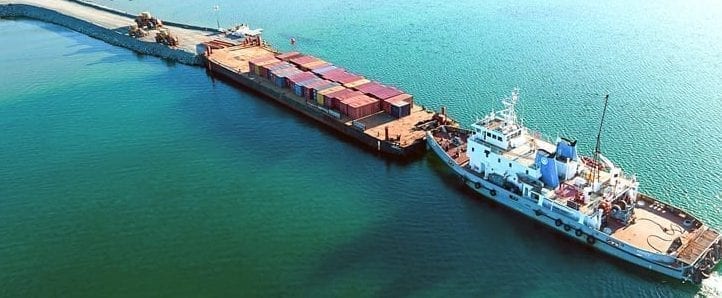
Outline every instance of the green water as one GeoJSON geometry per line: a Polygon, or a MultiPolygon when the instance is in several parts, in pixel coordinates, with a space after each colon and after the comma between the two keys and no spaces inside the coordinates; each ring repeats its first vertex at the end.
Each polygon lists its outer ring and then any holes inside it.
{"type": "MultiPolygon", "coordinates": [[[[722,296],[722,277],[717,273],[700,287],[685,285],[594,252],[470,194],[431,153],[413,163],[401,164],[378,157],[279,106],[209,78],[203,70],[136,54],[64,29],[34,21],[4,20],[0,22],[0,239],[0,297],[215,296],[504,296],[722,296]]],[[[468,1],[440,3],[407,0],[390,3],[373,0],[361,3],[287,1],[283,3],[220,1],[219,21],[229,24],[235,19],[265,28],[265,38],[287,51],[290,36],[299,40],[295,48],[412,92],[419,103],[435,108],[446,105],[453,116],[465,124],[499,105],[497,100],[516,86],[522,89],[521,111],[526,123],[550,135],[561,134],[578,138],[584,151],[592,148],[604,92],[612,95],[602,150],[628,171],[639,175],[643,190],[689,210],[713,226],[722,229],[722,37],[722,9],[718,3],[579,3],[562,1],[495,4],[468,1]]],[[[131,11],[150,10],[164,18],[211,26],[216,19],[206,1],[98,1],[131,11]]]]}

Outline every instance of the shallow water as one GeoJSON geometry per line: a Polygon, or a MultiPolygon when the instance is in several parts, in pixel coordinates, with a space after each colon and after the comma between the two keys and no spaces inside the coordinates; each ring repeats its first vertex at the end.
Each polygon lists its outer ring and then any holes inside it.
{"type": "MultiPolygon", "coordinates": [[[[416,162],[403,164],[380,158],[279,106],[209,78],[203,70],[136,54],[52,25],[26,20],[1,20],[0,33],[0,54],[0,201],[0,296],[269,296],[293,294],[307,296],[612,296],[719,296],[722,292],[719,274],[709,279],[701,288],[682,284],[592,251],[500,207],[489,204],[465,190],[431,153],[416,162]]],[[[544,132],[578,138],[584,151],[592,150],[604,93],[611,95],[602,148],[607,155],[640,178],[643,190],[690,211],[717,228],[722,228],[722,175],[722,52],[720,4],[548,2],[489,4],[472,2],[436,3],[413,1],[348,3],[339,1],[282,3],[220,1],[219,21],[229,25],[233,19],[265,28],[265,37],[284,51],[292,49],[287,38],[296,37],[296,48],[412,92],[419,103],[435,108],[446,105],[453,116],[466,124],[499,105],[498,100],[518,85],[522,90],[521,111],[526,123],[544,132]]],[[[131,11],[148,10],[167,19],[212,26],[216,19],[205,1],[98,1],[131,11]]]]}

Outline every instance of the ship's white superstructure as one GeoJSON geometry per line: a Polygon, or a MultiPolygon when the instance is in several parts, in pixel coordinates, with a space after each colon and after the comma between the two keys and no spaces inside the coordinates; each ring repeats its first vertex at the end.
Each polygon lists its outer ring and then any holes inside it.
{"type": "Polygon", "coordinates": [[[706,277],[719,260],[722,253],[720,234],[702,223],[687,212],[658,201],[647,195],[639,193],[639,183],[635,176],[627,174],[600,153],[599,146],[601,131],[597,139],[597,147],[591,157],[578,154],[576,141],[561,137],[553,141],[525,127],[517,115],[515,107],[519,99],[519,92],[515,89],[509,98],[503,100],[504,109],[491,113],[474,123],[469,130],[443,126],[427,133],[427,143],[462,179],[468,185],[483,195],[527,215],[575,238],[606,252],[658,272],[681,279],[697,282],[706,277]]]}

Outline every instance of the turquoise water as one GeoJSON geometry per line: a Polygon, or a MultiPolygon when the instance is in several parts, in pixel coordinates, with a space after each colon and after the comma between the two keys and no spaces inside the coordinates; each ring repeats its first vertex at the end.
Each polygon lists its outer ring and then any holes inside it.
{"type": "MultiPolygon", "coordinates": [[[[597,253],[471,194],[429,153],[417,162],[402,164],[380,158],[279,106],[209,78],[203,70],[136,54],[64,29],[33,21],[1,20],[0,40],[4,46],[0,55],[0,297],[51,296],[94,297],[119,296],[506,296],[722,296],[722,277],[717,273],[699,288],[662,277],[597,253]]],[[[592,149],[604,92],[610,92],[610,110],[602,148],[605,154],[641,178],[643,190],[685,208],[717,228],[722,228],[722,51],[720,5],[716,3],[631,3],[520,2],[493,4],[470,1],[443,3],[405,0],[392,3],[373,1],[360,3],[287,1],[283,3],[219,1],[221,23],[246,22],[265,28],[265,37],[281,49],[290,50],[289,37],[298,39],[296,48],[412,92],[420,103],[435,108],[446,105],[455,118],[466,124],[498,105],[498,99],[518,85],[522,90],[521,110],[527,124],[553,136],[559,132],[580,139],[584,150],[592,149]]],[[[148,10],[167,19],[214,26],[214,14],[206,1],[134,1],[98,1],[130,11],[148,10]]]]}

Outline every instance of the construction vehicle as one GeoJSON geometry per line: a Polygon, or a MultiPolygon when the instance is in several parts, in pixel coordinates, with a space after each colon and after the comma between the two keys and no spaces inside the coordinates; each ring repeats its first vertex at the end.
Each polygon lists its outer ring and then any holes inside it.
{"type": "Polygon", "coordinates": [[[138,38],[143,37],[148,35],[148,32],[142,29],[136,24],[131,24],[129,27],[128,32],[129,36],[136,38],[138,38]]]}
{"type": "Polygon", "coordinates": [[[150,30],[159,28],[163,27],[162,21],[159,19],[153,16],[148,12],[142,12],[136,17],[135,21],[138,26],[142,29],[146,29],[150,30]]]}
{"type": "Polygon", "coordinates": [[[168,45],[169,46],[173,47],[178,45],[178,38],[170,33],[170,31],[166,28],[159,28],[159,30],[155,37],[156,42],[168,45]]]}

